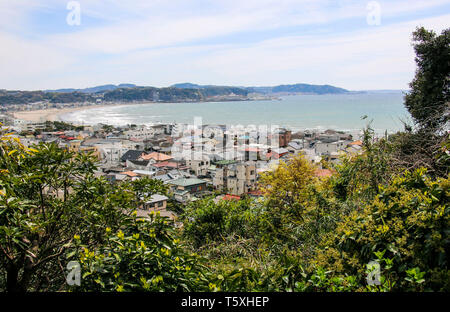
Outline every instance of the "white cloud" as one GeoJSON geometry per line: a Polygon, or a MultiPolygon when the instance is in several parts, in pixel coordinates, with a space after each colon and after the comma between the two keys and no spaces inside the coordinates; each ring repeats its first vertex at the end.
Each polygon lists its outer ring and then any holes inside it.
{"type": "Polygon", "coordinates": [[[40,1],[23,0],[19,1],[0,0],[0,17],[7,21],[0,26],[0,45],[7,48],[0,50],[0,84],[2,88],[39,88],[82,87],[103,83],[134,82],[140,84],[161,86],[181,81],[194,81],[202,83],[253,85],[302,82],[334,84],[351,89],[392,88],[404,88],[414,74],[414,56],[411,46],[411,33],[418,23],[438,31],[448,26],[449,15],[397,24],[383,25],[383,19],[416,12],[448,3],[443,0],[415,1],[379,1],[382,8],[382,26],[369,28],[365,23],[367,1],[341,0],[225,0],[204,1],[162,0],[151,1],[91,0],[80,1],[83,15],[104,21],[103,26],[75,28],[71,32],[43,34],[33,33],[27,18],[37,10],[50,10],[62,2],[54,0],[40,1]],[[334,21],[356,19],[361,19],[361,29],[357,31],[343,30],[338,32],[325,28],[334,21]],[[233,41],[233,34],[251,34],[271,31],[274,38],[257,42],[233,41]],[[299,25],[308,30],[308,36],[287,36],[282,29],[299,25]],[[218,39],[222,36],[229,36],[227,45],[218,39]],[[23,32],[32,37],[19,36],[23,32]]]}

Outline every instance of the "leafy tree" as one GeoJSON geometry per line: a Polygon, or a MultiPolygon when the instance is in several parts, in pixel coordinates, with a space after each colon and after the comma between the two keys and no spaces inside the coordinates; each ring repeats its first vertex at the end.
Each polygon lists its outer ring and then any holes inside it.
{"type": "Polygon", "coordinates": [[[340,163],[333,166],[336,172],[330,180],[330,184],[337,198],[342,201],[370,201],[378,192],[378,185],[387,183],[393,174],[401,171],[403,167],[391,166],[393,145],[388,139],[382,138],[375,142],[373,129],[368,125],[363,132],[363,144],[362,153],[352,154],[342,156],[340,163]]]}
{"type": "Polygon", "coordinates": [[[231,201],[223,200],[216,201],[211,198],[207,198],[193,202],[186,207],[182,215],[183,225],[183,235],[192,241],[197,248],[212,242],[224,241],[227,236],[251,237],[258,231],[258,227],[255,221],[257,217],[257,211],[250,200],[231,201]]]}
{"type": "Polygon", "coordinates": [[[65,272],[66,257],[71,248],[71,243],[75,237],[81,237],[80,242],[89,248],[98,248],[108,241],[106,229],[117,231],[124,228],[129,217],[138,207],[137,198],[141,198],[137,193],[149,196],[163,189],[160,184],[145,180],[139,183],[124,183],[112,185],[103,178],[94,177],[95,161],[89,154],[76,154],[59,148],[54,144],[41,144],[28,148],[21,144],[19,140],[3,133],[0,144],[0,274],[6,276],[0,287],[8,291],[22,291],[57,290],[66,289],[65,272]]]}
{"type": "Polygon", "coordinates": [[[167,195],[168,191],[168,187],[160,180],[152,179],[148,177],[143,177],[135,180],[130,183],[130,188],[134,193],[136,197],[136,206],[141,207],[144,203],[150,199],[152,195],[157,194],[163,195],[167,195]]]}
{"type": "Polygon", "coordinates": [[[62,256],[77,226],[77,219],[74,213],[76,209],[73,198],[69,193],[70,188],[74,185],[75,179],[85,174],[91,173],[94,167],[88,156],[80,155],[76,157],[67,151],[59,149],[56,145],[41,145],[34,148],[28,148],[22,145],[19,140],[12,140],[4,135],[0,144],[0,189],[2,189],[0,196],[0,264],[6,275],[6,283],[5,288],[9,291],[25,291],[31,289],[39,289],[47,283],[47,278],[52,278],[44,272],[51,265],[57,267],[62,256]]]}
{"type": "Polygon", "coordinates": [[[334,197],[330,189],[328,180],[321,181],[315,175],[316,168],[302,155],[298,155],[286,161],[281,161],[279,165],[273,172],[269,172],[261,176],[260,185],[265,195],[266,201],[268,224],[267,233],[272,233],[271,239],[277,238],[279,244],[293,248],[301,247],[305,252],[305,256],[315,244],[322,233],[331,230],[339,213],[339,207],[336,206],[334,197]]]}
{"type": "Polygon", "coordinates": [[[411,90],[405,97],[405,105],[406,107],[420,127],[435,131],[442,127],[448,122],[449,114],[450,90],[450,29],[445,29],[439,36],[433,31],[429,31],[422,27],[413,32],[414,49],[416,53],[416,58],[417,68],[415,77],[410,84],[411,90]]]}
{"type": "Polygon", "coordinates": [[[149,219],[130,217],[121,229],[114,233],[109,227],[105,229],[106,242],[92,248],[82,243],[78,235],[73,243],[74,251],[68,256],[81,264],[82,277],[80,287],[73,287],[73,291],[207,291],[214,290],[209,281],[212,277],[207,268],[200,264],[201,260],[197,255],[186,252],[174,236],[174,229],[167,218],[160,217],[152,212],[149,219]]]}

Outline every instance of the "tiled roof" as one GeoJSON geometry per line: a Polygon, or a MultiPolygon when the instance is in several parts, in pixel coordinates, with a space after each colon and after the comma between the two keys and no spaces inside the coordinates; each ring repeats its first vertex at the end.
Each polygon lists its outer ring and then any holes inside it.
{"type": "Polygon", "coordinates": [[[130,171],[126,171],[128,172],[122,172],[122,174],[132,177],[134,177],[138,176],[138,174],[134,172],[130,171]]]}
{"type": "Polygon", "coordinates": [[[174,162],[165,161],[163,162],[158,163],[151,165],[158,168],[166,167],[175,168],[179,167],[178,166],[178,163],[174,162]]]}
{"type": "Polygon", "coordinates": [[[364,143],[360,140],[359,140],[352,142],[347,145],[357,145],[362,146],[363,144],[364,143]]]}
{"type": "Polygon", "coordinates": [[[138,160],[144,153],[144,155],[147,154],[143,151],[135,150],[128,150],[123,156],[122,154],[121,161],[124,162],[127,160],[138,160]]]}
{"type": "Polygon", "coordinates": [[[155,159],[153,160],[160,161],[166,161],[174,158],[165,154],[154,152],[147,155],[142,156],[141,159],[146,160],[155,159]]]}
{"type": "Polygon", "coordinates": [[[240,196],[227,194],[225,195],[224,195],[222,199],[225,200],[229,201],[232,200],[240,200],[240,196]]]}

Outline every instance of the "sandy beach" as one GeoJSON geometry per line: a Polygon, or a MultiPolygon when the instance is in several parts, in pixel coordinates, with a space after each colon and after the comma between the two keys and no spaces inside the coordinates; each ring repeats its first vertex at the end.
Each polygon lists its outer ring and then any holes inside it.
{"type": "Polygon", "coordinates": [[[14,118],[25,120],[33,122],[58,121],[60,120],[59,116],[63,114],[81,110],[85,110],[95,108],[100,108],[108,106],[112,106],[131,105],[129,104],[111,104],[107,105],[90,105],[78,107],[64,108],[55,108],[38,110],[13,112],[14,118]]]}

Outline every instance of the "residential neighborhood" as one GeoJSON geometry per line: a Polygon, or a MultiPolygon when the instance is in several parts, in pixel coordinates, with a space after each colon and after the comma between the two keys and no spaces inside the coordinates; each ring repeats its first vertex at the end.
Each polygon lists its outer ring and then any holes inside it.
{"type": "Polygon", "coordinates": [[[169,196],[157,195],[145,205],[139,214],[144,215],[150,211],[158,211],[174,219],[175,214],[166,210],[168,200],[172,200],[183,205],[207,196],[214,196],[226,200],[260,196],[258,185],[258,179],[261,174],[275,168],[279,162],[288,160],[290,156],[302,154],[312,163],[318,167],[317,177],[328,177],[333,172],[321,166],[322,159],[337,163],[340,155],[360,152],[362,145],[361,140],[354,140],[352,134],[330,130],[323,131],[311,130],[293,132],[286,128],[269,129],[264,133],[242,127],[227,127],[223,125],[203,125],[196,128],[189,125],[177,124],[131,125],[124,127],[116,127],[108,125],[76,125],[60,122],[45,122],[39,123],[10,118],[6,115],[2,115],[3,127],[7,128],[27,146],[44,142],[52,142],[72,152],[91,154],[98,160],[97,176],[103,176],[111,183],[134,180],[147,177],[161,181],[169,187],[169,196]]]}

